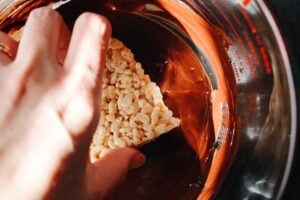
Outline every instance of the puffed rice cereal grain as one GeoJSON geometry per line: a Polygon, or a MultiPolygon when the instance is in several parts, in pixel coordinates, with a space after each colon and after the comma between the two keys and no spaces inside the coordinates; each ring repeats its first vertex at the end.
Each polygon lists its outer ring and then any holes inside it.
{"type": "Polygon", "coordinates": [[[145,74],[143,69],[140,63],[135,61],[133,53],[120,41],[116,39],[111,39],[109,43],[109,47],[107,52],[102,87],[101,107],[99,124],[93,138],[90,148],[90,160],[94,162],[104,156],[109,150],[129,146],[134,147],[138,147],[151,141],[163,134],[180,125],[180,119],[173,117],[172,111],[167,108],[163,101],[162,95],[158,86],[150,80],[149,76],[145,74]]]}

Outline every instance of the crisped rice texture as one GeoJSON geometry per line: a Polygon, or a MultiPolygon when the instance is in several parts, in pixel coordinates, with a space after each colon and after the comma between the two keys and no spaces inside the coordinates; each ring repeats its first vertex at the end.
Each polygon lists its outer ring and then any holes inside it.
{"type": "Polygon", "coordinates": [[[143,69],[140,63],[135,61],[133,53],[120,41],[116,39],[111,39],[109,43],[105,64],[104,74],[102,86],[102,93],[100,117],[99,123],[90,148],[90,156],[92,163],[105,155],[109,150],[125,146],[137,147],[149,142],[176,127],[180,124],[180,120],[174,117],[172,111],[167,108],[163,101],[159,87],[155,83],[150,80],[149,76],[145,74],[143,69]]]}

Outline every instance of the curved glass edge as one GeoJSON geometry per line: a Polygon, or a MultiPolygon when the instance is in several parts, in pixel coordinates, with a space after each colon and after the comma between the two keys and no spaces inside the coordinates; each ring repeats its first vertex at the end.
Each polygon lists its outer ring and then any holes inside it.
{"type": "Polygon", "coordinates": [[[175,35],[186,43],[193,51],[199,60],[200,60],[203,67],[211,83],[212,87],[212,89],[217,90],[218,86],[216,76],[208,59],[202,51],[192,42],[191,38],[186,35],[180,28],[173,23],[166,19],[162,17],[151,14],[144,13],[140,14],[136,13],[138,15],[142,17],[146,17],[148,19],[153,21],[154,22],[159,24],[175,34],[175,35]]]}
{"type": "Polygon", "coordinates": [[[291,116],[291,127],[290,142],[288,156],[286,165],[284,173],[279,189],[277,193],[276,200],[280,200],[282,197],[286,188],[291,171],[295,151],[297,132],[296,133],[297,125],[297,109],[296,100],[295,87],[293,82],[293,78],[291,70],[291,66],[289,60],[288,54],[281,34],[278,27],[270,10],[267,6],[265,2],[257,0],[256,2],[261,10],[262,10],[272,30],[278,46],[284,65],[286,72],[288,83],[288,85],[290,89],[289,94],[290,94],[291,116]]]}

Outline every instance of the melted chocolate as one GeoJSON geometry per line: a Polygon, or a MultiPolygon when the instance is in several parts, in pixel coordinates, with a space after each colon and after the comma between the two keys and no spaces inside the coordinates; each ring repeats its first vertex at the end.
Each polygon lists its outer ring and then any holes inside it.
{"type": "MultiPolygon", "coordinates": [[[[236,111],[236,97],[235,80],[231,66],[225,50],[226,46],[223,46],[225,39],[218,33],[222,33],[186,6],[182,6],[181,2],[164,0],[158,0],[161,6],[169,12],[179,21],[193,41],[196,46],[202,50],[213,68],[215,75],[217,78],[218,89],[212,91],[211,95],[213,124],[214,128],[215,145],[211,148],[212,156],[208,155],[209,160],[211,160],[211,165],[205,181],[205,186],[197,199],[211,199],[219,189],[232,163],[237,151],[239,142],[238,119],[236,111]]],[[[198,134],[194,137],[185,133],[186,138],[192,137],[196,143],[201,144],[205,143],[205,138],[203,135],[214,133],[198,132],[198,134]]],[[[197,151],[200,157],[201,156],[201,152],[207,148],[205,145],[199,145],[197,151]]],[[[180,109],[183,105],[178,102],[177,107],[180,109]]],[[[195,127],[188,127],[190,128],[195,130],[195,127]]],[[[192,107],[198,105],[188,105],[192,107]]],[[[198,84],[195,79],[195,84],[198,84]]]]}
{"type": "MultiPolygon", "coordinates": [[[[123,41],[135,54],[137,60],[141,62],[147,74],[160,85],[167,105],[181,120],[181,127],[141,148],[147,157],[147,162],[142,168],[130,171],[126,180],[109,199],[197,199],[210,199],[218,190],[230,167],[236,153],[238,145],[238,125],[235,104],[235,79],[225,51],[223,36],[217,35],[219,31],[204,20],[187,7],[176,1],[162,0],[152,1],[130,0],[109,0],[105,1],[74,1],[59,10],[70,27],[81,13],[85,11],[91,11],[107,16],[112,23],[113,31],[113,36],[123,41]],[[136,13],[140,11],[170,20],[192,39],[194,43],[203,53],[209,63],[201,63],[201,59],[186,42],[161,24],[155,22],[145,15],[141,16],[136,13]],[[209,72],[204,70],[212,66],[217,86],[212,88],[212,81],[209,72]],[[158,11],[145,9],[145,3],[154,3],[162,10],[158,11]]],[[[21,24],[32,7],[28,7],[10,19],[11,15],[6,13],[7,19],[3,19],[0,28],[8,31],[16,25],[21,24]]],[[[49,1],[39,1],[42,6],[49,1]]],[[[33,4],[33,8],[39,4],[33,4]]]]}

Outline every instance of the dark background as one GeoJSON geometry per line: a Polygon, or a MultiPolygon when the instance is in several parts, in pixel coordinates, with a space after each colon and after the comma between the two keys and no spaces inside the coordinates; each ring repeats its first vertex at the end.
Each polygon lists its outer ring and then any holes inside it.
{"type": "Polygon", "coordinates": [[[288,53],[290,58],[296,91],[298,108],[298,135],[296,153],[293,167],[288,186],[284,196],[282,200],[298,200],[300,196],[300,133],[299,128],[300,120],[299,122],[300,108],[299,110],[300,104],[299,98],[300,94],[300,0],[266,0],[273,13],[281,30],[283,36],[288,49],[288,53]]]}

